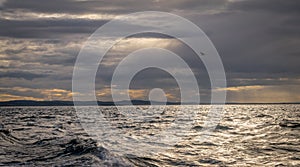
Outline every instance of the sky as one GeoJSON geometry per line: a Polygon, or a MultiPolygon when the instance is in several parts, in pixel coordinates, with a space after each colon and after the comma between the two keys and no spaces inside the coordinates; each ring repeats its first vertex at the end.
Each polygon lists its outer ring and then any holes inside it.
{"type": "MultiPolygon", "coordinates": [[[[191,21],[202,29],[213,43],[218,51],[223,63],[227,79],[227,87],[216,91],[227,91],[227,102],[251,103],[290,102],[300,102],[300,1],[292,0],[143,0],[90,0],[0,0],[0,101],[17,100],[72,100],[72,76],[74,64],[81,48],[90,35],[101,26],[116,17],[134,12],[151,11],[160,11],[173,13],[191,21]]],[[[208,75],[204,66],[190,48],[183,43],[173,38],[167,36],[154,34],[142,34],[129,37],[116,44],[106,55],[97,73],[96,82],[97,99],[103,101],[111,101],[110,86],[111,76],[118,63],[127,55],[136,50],[147,47],[158,47],[167,49],[179,55],[187,62],[197,78],[202,102],[208,102],[210,98],[210,84],[208,75]]],[[[158,69],[147,69],[138,73],[131,82],[129,91],[132,99],[138,99],[147,100],[150,90],[158,87],[163,89],[169,101],[180,101],[180,91],[176,82],[169,73],[158,69]]]]}

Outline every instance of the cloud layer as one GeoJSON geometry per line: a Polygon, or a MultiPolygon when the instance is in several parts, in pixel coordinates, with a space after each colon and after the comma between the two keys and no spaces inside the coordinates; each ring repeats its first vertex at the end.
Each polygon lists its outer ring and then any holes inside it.
{"type": "MultiPolygon", "coordinates": [[[[41,0],[37,1],[33,0],[20,1],[16,0],[1,0],[0,5],[0,91],[0,100],[28,99],[43,100],[71,100],[72,72],[75,61],[80,49],[89,36],[98,28],[114,17],[132,12],[151,10],[170,12],[189,19],[205,31],[215,45],[223,61],[227,76],[228,86],[228,102],[299,102],[300,78],[300,28],[299,17],[300,2],[292,0],[190,0],[182,1],[176,0],[172,1],[162,0],[114,0],[110,1],[98,0],[59,0],[51,1],[41,0]]],[[[184,44],[172,38],[157,34],[140,34],[123,40],[111,49],[102,63],[102,68],[98,71],[96,85],[99,100],[111,100],[109,89],[111,76],[118,62],[131,52],[144,47],[160,47],[168,49],[181,56],[190,66],[198,79],[201,98],[206,103],[210,98],[210,85],[208,76],[204,66],[194,53],[184,44]]],[[[131,82],[131,98],[148,99],[149,90],[158,87],[162,88],[168,95],[169,101],[176,101],[180,100],[178,86],[173,78],[165,72],[155,69],[143,71],[131,82]]]]}

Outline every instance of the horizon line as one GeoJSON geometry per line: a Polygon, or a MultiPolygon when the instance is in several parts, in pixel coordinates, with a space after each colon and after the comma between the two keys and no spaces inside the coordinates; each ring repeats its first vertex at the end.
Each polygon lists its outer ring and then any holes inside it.
{"type": "MultiPolygon", "coordinates": [[[[159,105],[163,104],[170,105],[181,105],[179,104],[186,105],[218,105],[222,104],[226,105],[235,104],[250,104],[300,104],[300,102],[233,102],[217,103],[201,102],[203,103],[187,102],[183,103],[179,102],[167,101],[168,102],[155,101],[143,100],[135,99],[133,100],[125,100],[116,102],[112,101],[97,101],[97,104],[101,106],[110,106],[127,105],[131,102],[134,105],[151,105],[151,103],[155,105],[159,105]]],[[[95,102],[93,101],[78,101],[58,100],[11,100],[7,101],[0,101],[0,106],[45,106],[49,105],[54,106],[74,106],[74,103],[81,103],[78,105],[93,105],[91,104],[95,102]]]]}

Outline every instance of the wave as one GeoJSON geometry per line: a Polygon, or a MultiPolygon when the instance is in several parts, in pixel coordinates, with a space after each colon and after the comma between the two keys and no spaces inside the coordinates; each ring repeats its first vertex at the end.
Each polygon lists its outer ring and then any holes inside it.
{"type": "Polygon", "coordinates": [[[71,138],[69,139],[56,137],[50,138],[45,138],[31,143],[25,142],[12,135],[12,130],[8,129],[5,129],[3,125],[0,125],[0,145],[4,152],[0,151],[0,155],[2,154],[6,155],[6,159],[0,161],[0,165],[9,166],[57,166],[59,163],[59,166],[70,165],[75,166],[79,165],[90,166],[90,165],[97,166],[132,166],[129,161],[125,158],[119,157],[110,153],[108,150],[101,146],[98,146],[96,141],[92,139],[88,138],[71,138]],[[17,159],[14,157],[16,156],[20,157],[17,159]]]}

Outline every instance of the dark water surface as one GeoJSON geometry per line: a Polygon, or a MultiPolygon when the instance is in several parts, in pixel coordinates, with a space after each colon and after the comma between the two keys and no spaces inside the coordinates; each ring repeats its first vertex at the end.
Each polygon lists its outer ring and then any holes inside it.
{"type": "MultiPolygon", "coordinates": [[[[194,138],[201,129],[201,124],[194,125],[191,129],[182,135],[182,139],[173,145],[169,145],[163,140],[159,143],[151,141],[147,141],[145,136],[154,136],[171,122],[175,116],[177,106],[167,106],[164,112],[144,117],[142,122],[130,121],[119,116],[116,112],[115,107],[100,107],[101,111],[105,112],[112,126],[110,128],[117,129],[119,134],[113,135],[102,134],[103,143],[93,139],[84,131],[73,107],[0,107],[0,166],[300,166],[300,105],[226,105],[223,119],[212,133],[208,141],[202,142],[194,138]],[[143,141],[143,145],[133,143],[143,141]],[[127,153],[125,148],[132,148],[127,153]]],[[[195,119],[200,123],[204,120],[209,107],[205,105],[186,106],[186,111],[196,111],[195,119]]],[[[139,106],[140,110],[144,110],[144,106],[139,106]]],[[[171,133],[173,129],[168,129],[171,133]]],[[[177,126],[185,126],[181,124],[177,126]]]]}

